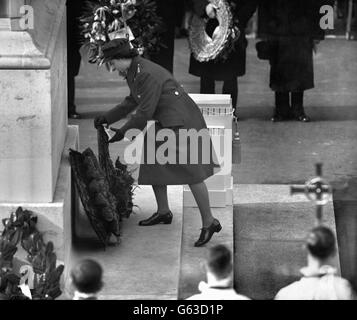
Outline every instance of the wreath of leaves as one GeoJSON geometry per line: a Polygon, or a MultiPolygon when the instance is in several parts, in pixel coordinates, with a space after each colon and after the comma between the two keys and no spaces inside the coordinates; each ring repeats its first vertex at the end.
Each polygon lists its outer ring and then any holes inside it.
{"type": "Polygon", "coordinates": [[[116,244],[120,244],[120,237],[121,223],[123,218],[129,218],[133,210],[133,196],[135,188],[134,183],[135,181],[131,174],[128,170],[126,165],[122,164],[118,157],[114,167],[109,153],[108,138],[102,126],[97,131],[99,162],[92,150],[88,148],[81,153],[74,150],[70,150],[70,161],[73,172],[74,179],[79,195],[88,218],[99,239],[105,247],[111,243],[110,239],[113,234],[117,239],[116,244]]]}
{"type": "Polygon", "coordinates": [[[99,0],[98,3],[87,2],[85,12],[81,18],[83,41],[89,47],[88,56],[88,62],[101,64],[103,58],[102,47],[105,43],[118,36],[118,32],[128,26],[131,30],[135,39],[131,41],[132,45],[144,56],[149,56],[158,52],[162,46],[160,43],[160,37],[165,28],[162,19],[156,14],[157,8],[156,3],[151,0],[99,0]]]}
{"type": "Polygon", "coordinates": [[[54,247],[52,242],[45,243],[42,234],[36,229],[37,217],[30,211],[24,210],[20,206],[15,212],[11,213],[10,218],[4,219],[2,221],[4,228],[0,237],[0,293],[2,299],[11,300],[24,300],[29,298],[24,295],[19,287],[21,276],[13,272],[13,260],[18,248],[19,243],[27,253],[27,260],[31,265],[35,275],[34,280],[34,287],[31,291],[32,300],[52,300],[61,295],[60,284],[60,278],[64,270],[64,265],[57,266],[57,257],[54,251],[54,247]]]}
{"type": "MultiPolygon", "coordinates": [[[[239,20],[236,11],[237,3],[233,0],[223,0],[229,8],[230,24],[229,28],[230,30],[225,39],[224,45],[220,52],[213,58],[198,59],[199,58],[195,57],[199,62],[207,62],[211,61],[215,63],[221,63],[226,61],[230,57],[231,53],[235,51],[235,45],[239,38],[241,34],[239,27],[239,20]]],[[[193,51],[193,47],[191,42],[189,40],[189,45],[191,49],[191,53],[193,51]]],[[[194,31],[191,25],[190,27],[190,32],[194,31]]],[[[193,15],[191,19],[195,18],[193,15]]]]}
{"type": "Polygon", "coordinates": [[[136,187],[134,187],[135,180],[132,176],[132,172],[129,171],[127,165],[123,164],[118,157],[115,163],[115,168],[110,157],[108,139],[103,127],[102,126],[98,128],[97,133],[98,147],[99,163],[107,178],[111,193],[116,197],[117,203],[117,209],[120,219],[129,217],[133,211],[133,198],[136,187]]]}

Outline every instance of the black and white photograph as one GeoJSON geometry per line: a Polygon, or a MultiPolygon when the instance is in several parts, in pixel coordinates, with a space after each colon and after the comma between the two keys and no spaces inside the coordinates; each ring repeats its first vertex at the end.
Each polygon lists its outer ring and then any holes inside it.
{"type": "Polygon", "coordinates": [[[199,319],[230,319],[227,312],[251,301],[295,300],[357,300],[357,0],[0,0],[0,300],[116,300],[129,319],[199,319]]]}

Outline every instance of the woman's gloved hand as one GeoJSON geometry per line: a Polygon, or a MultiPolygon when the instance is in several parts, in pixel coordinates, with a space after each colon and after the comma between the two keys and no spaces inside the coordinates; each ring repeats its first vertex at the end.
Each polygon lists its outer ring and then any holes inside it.
{"type": "Polygon", "coordinates": [[[124,137],[124,136],[123,132],[119,129],[113,128],[112,127],[109,129],[115,132],[115,135],[107,142],[111,143],[121,141],[124,137]]]}
{"type": "Polygon", "coordinates": [[[99,116],[95,118],[94,121],[94,125],[95,129],[97,129],[104,124],[108,124],[108,122],[104,116],[99,116]]]}

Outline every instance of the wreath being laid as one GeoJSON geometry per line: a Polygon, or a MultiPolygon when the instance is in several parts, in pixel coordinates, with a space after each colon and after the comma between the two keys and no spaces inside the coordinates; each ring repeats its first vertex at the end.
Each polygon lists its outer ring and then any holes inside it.
{"type": "Polygon", "coordinates": [[[60,279],[64,269],[63,265],[57,266],[57,259],[52,242],[45,243],[41,233],[36,229],[37,217],[30,211],[24,210],[20,206],[15,212],[11,213],[10,218],[3,220],[4,229],[0,237],[0,295],[2,300],[22,300],[26,299],[41,300],[52,300],[61,295],[60,284],[60,279]],[[19,274],[15,273],[14,268],[14,257],[19,245],[26,251],[28,264],[24,264],[20,269],[19,274]]]}
{"type": "Polygon", "coordinates": [[[102,47],[105,43],[116,38],[128,38],[132,44],[139,52],[145,56],[157,53],[162,45],[160,43],[160,36],[164,29],[162,19],[156,14],[156,3],[151,0],[99,0],[97,4],[87,3],[87,11],[81,19],[82,27],[82,34],[86,40],[85,43],[89,46],[88,55],[88,62],[101,65],[103,60],[102,47]]]}
{"type": "Polygon", "coordinates": [[[128,171],[127,166],[122,163],[118,157],[115,163],[115,168],[110,157],[108,139],[103,127],[99,127],[97,131],[99,163],[106,176],[109,186],[111,192],[116,198],[117,204],[117,208],[119,215],[120,219],[124,217],[128,219],[133,210],[133,197],[135,189],[134,184],[135,180],[132,176],[132,172],[128,171]]]}
{"type": "Polygon", "coordinates": [[[120,238],[121,222],[123,217],[128,218],[132,212],[133,208],[133,204],[134,180],[126,165],[122,164],[119,158],[118,158],[114,167],[109,154],[108,140],[103,128],[99,128],[97,132],[98,136],[98,144],[99,162],[92,150],[88,148],[82,153],[74,150],[70,150],[70,161],[73,172],[73,177],[82,203],[87,216],[91,224],[99,239],[104,246],[111,244],[110,239],[113,234],[116,238],[116,243],[120,243],[120,238]]]}

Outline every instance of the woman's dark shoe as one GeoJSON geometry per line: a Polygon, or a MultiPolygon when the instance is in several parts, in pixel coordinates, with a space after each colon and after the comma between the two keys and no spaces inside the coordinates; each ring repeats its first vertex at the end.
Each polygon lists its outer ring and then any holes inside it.
{"type": "Polygon", "coordinates": [[[139,224],[141,226],[149,226],[159,224],[171,224],[173,217],[173,215],[171,211],[168,211],[170,212],[164,214],[154,213],[150,218],[140,221],[139,224]]]}
{"type": "Polygon", "coordinates": [[[201,231],[200,237],[199,237],[198,241],[196,241],[194,246],[197,247],[199,247],[209,242],[215,232],[217,232],[217,233],[221,231],[222,227],[217,219],[214,219],[214,220],[210,226],[206,228],[202,228],[201,231]]]}

